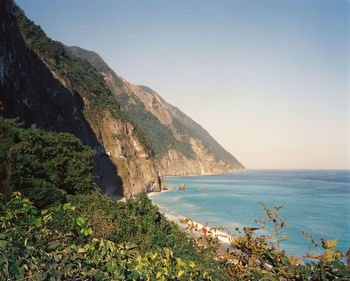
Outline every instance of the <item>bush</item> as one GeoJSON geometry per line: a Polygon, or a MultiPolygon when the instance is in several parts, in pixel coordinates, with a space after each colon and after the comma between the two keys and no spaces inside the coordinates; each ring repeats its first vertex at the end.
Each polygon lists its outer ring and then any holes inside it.
{"type": "Polygon", "coordinates": [[[27,199],[17,192],[13,194],[12,199],[8,202],[0,201],[0,265],[0,280],[7,280],[99,280],[213,280],[206,270],[202,271],[195,262],[185,260],[175,255],[173,251],[167,248],[141,253],[135,244],[93,237],[93,229],[88,227],[86,219],[76,214],[75,207],[68,203],[40,211],[27,199]],[[57,229],[56,220],[65,221],[66,225],[65,230],[57,229]]]}
{"type": "Polygon", "coordinates": [[[146,194],[142,193],[138,195],[135,199],[129,199],[125,202],[113,202],[102,194],[96,192],[88,195],[77,195],[71,196],[68,200],[72,205],[76,206],[76,211],[77,215],[85,217],[87,225],[94,229],[93,237],[100,239],[107,239],[119,243],[132,243],[141,254],[145,255],[149,252],[161,252],[166,248],[172,251],[175,256],[188,263],[193,262],[197,265],[196,268],[203,272],[206,272],[216,280],[224,280],[224,268],[219,262],[215,260],[210,250],[198,247],[194,240],[188,237],[184,232],[180,231],[175,223],[169,221],[159,212],[158,207],[154,206],[146,194]]]}
{"type": "Polygon", "coordinates": [[[0,190],[5,196],[9,196],[13,191],[20,190],[25,190],[24,193],[32,199],[43,205],[46,199],[48,205],[52,201],[62,201],[65,195],[62,190],[68,194],[85,193],[94,189],[92,169],[92,158],[94,155],[94,151],[87,147],[82,145],[79,139],[68,133],[50,133],[37,130],[16,128],[14,121],[6,120],[0,117],[0,190]]]}

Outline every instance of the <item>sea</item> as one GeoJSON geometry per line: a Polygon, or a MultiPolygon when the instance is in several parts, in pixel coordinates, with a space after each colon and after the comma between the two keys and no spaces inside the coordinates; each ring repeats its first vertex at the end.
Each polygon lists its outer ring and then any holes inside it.
{"type": "MultiPolygon", "coordinates": [[[[297,257],[303,257],[309,246],[314,253],[319,252],[302,233],[311,234],[315,238],[320,237],[330,240],[338,239],[337,249],[345,253],[350,246],[350,170],[247,170],[249,171],[220,175],[193,176],[177,177],[166,177],[166,182],[169,187],[178,187],[184,183],[186,187],[185,191],[171,190],[154,194],[149,198],[164,211],[182,217],[188,217],[196,222],[210,226],[225,226],[235,235],[234,227],[258,227],[254,219],[267,219],[264,208],[258,202],[263,202],[267,208],[273,209],[275,205],[284,205],[279,212],[280,218],[285,219],[290,228],[285,228],[283,232],[288,236],[289,240],[283,238],[280,245],[288,254],[292,253],[297,257]]],[[[271,226],[259,231],[256,235],[269,235],[273,233],[271,226]]]]}

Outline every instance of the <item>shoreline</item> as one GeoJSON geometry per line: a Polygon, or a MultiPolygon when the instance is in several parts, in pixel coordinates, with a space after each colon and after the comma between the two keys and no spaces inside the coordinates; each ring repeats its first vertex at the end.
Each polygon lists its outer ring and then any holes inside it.
{"type": "MultiPolygon", "coordinates": [[[[165,192],[172,191],[174,190],[163,189],[165,190],[156,191],[152,191],[147,193],[147,195],[151,200],[150,196],[151,198],[152,196],[165,192]]],[[[156,204],[155,202],[154,204],[156,204]]]]}
{"type": "MultiPolygon", "coordinates": [[[[291,240],[284,239],[281,244],[283,249],[288,253],[292,253],[296,257],[301,257],[305,255],[305,251],[310,247],[314,250],[312,243],[301,234],[301,229],[313,235],[324,237],[330,241],[338,238],[337,250],[347,252],[349,239],[344,234],[345,223],[341,223],[341,219],[324,220],[325,217],[339,218],[339,212],[331,206],[341,206],[343,209],[347,207],[346,203],[349,198],[349,194],[346,189],[349,178],[349,170],[324,170],[318,169],[313,171],[296,169],[295,170],[285,169],[272,170],[256,169],[245,175],[241,172],[237,177],[233,175],[211,178],[212,177],[194,178],[190,176],[168,178],[164,178],[169,185],[178,187],[182,183],[186,183],[186,191],[162,194],[158,192],[151,193],[149,197],[153,202],[161,204],[162,212],[170,210],[181,215],[190,217],[196,222],[201,222],[205,224],[208,220],[211,226],[220,225],[227,226],[233,235],[238,236],[234,229],[237,225],[242,232],[243,226],[254,227],[254,218],[265,218],[265,214],[258,204],[259,200],[268,206],[278,203],[285,205],[280,215],[286,219],[291,227],[286,233],[291,240]],[[309,207],[311,195],[314,202],[324,202],[325,194],[331,194],[326,206],[327,216],[321,213],[313,218],[316,227],[313,227],[307,217],[301,214],[312,214],[314,209],[309,207]],[[209,191],[198,191],[203,186],[207,186],[209,191]],[[217,192],[213,192],[214,188],[220,189],[225,196],[217,192]],[[322,187],[322,194],[316,191],[322,187]],[[285,194],[283,198],[278,194],[285,194]],[[327,227],[332,230],[326,232],[327,227]],[[201,192],[207,193],[202,196],[201,192]],[[215,201],[221,202],[219,205],[215,201]]],[[[254,236],[267,235],[272,232],[268,229],[254,231],[254,236]]],[[[318,211],[320,203],[313,208],[318,211]]],[[[170,220],[174,221],[173,217],[165,216],[170,220]]],[[[181,228],[175,215],[175,222],[181,228]]],[[[182,231],[186,225],[182,225],[182,231]]]]}
{"type": "Polygon", "coordinates": [[[240,170],[235,170],[226,172],[218,173],[207,173],[195,174],[177,175],[164,175],[163,174],[164,178],[169,177],[186,177],[201,176],[205,176],[222,175],[233,174],[237,173],[246,172],[249,170],[247,169],[244,169],[240,170]]]}
{"type": "MultiPolygon", "coordinates": [[[[225,251],[229,248],[230,248],[230,240],[231,240],[233,236],[231,236],[226,233],[221,231],[215,230],[198,222],[192,221],[194,225],[197,225],[198,229],[198,231],[192,231],[188,228],[189,226],[187,223],[181,222],[187,218],[185,217],[177,214],[167,209],[161,207],[151,199],[152,195],[149,198],[152,202],[155,205],[159,208],[159,212],[163,214],[166,218],[168,220],[175,223],[178,226],[179,230],[187,234],[188,237],[193,238],[197,241],[200,236],[200,230],[205,227],[207,228],[209,232],[210,232],[218,238],[220,245],[218,250],[225,251]]],[[[158,193],[160,192],[152,192],[153,195],[158,193]]],[[[165,190],[163,191],[167,191],[169,190],[165,190]]],[[[149,195],[152,193],[148,194],[149,195]]]]}

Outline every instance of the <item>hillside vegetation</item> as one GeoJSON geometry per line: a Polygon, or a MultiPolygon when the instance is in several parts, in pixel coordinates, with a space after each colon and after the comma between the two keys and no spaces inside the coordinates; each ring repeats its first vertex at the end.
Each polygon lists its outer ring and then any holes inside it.
{"type": "Polygon", "coordinates": [[[164,100],[154,91],[146,86],[136,85],[132,85],[116,74],[103,60],[98,54],[92,51],[85,50],[76,46],[66,47],[72,53],[89,61],[94,68],[104,76],[105,80],[121,106],[122,110],[128,114],[140,127],[151,141],[155,152],[156,157],[163,172],[167,175],[175,175],[190,173],[226,173],[239,170],[244,170],[244,166],[233,156],[229,153],[202,127],[175,107],[169,104],[164,100]],[[176,152],[177,156],[171,155],[172,151],[176,152]],[[165,162],[168,164],[164,167],[165,162]],[[188,168],[192,166],[192,170],[188,168]],[[195,163],[196,168],[193,167],[195,163]]]}
{"type": "MultiPolygon", "coordinates": [[[[166,219],[143,193],[133,200],[129,199],[125,202],[114,202],[99,192],[93,184],[93,176],[91,172],[91,159],[94,153],[90,148],[81,145],[80,141],[71,134],[63,133],[58,134],[29,129],[18,128],[14,122],[0,118],[0,188],[0,280],[179,280],[349,280],[350,274],[341,261],[342,253],[335,251],[336,241],[321,240],[325,252],[317,255],[308,254],[314,261],[301,265],[300,259],[286,256],[283,250],[274,246],[270,237],[256,237],[252,235],[254,230],[245,228],[241,235],[231,240],[231,245],[227,252],[220,251],[216,232],[205,228],[200,230],[199,244],[178,229],[176,225],[166,219]]],[[[263,205],[268,216],[267,220],[259,223],[264,227],[268,223],[275,225],[277,241],[281,230],[288,225],[278,215],[281,205],[270,211],[263,205]]],[[[190,229],[198,231],[198,227],[188,219],[190,229]]]]}
{"type": "Polygon", "coordinates": [[[93,171],[96,176],[95,181],[99,188],[114,199],[134,196],[141,192],[160,191],[164,183],[154,156],[152,144],[137,124],[124,113],[101,75],[84,59],[71,54],[64,45],[47,37],[42,29],[26,17],[23,11],[16,6],[12,0],[3,0],[0,6],[2,32],[6,31],[5,36],[1,36],[0,45],[0,57],[4,57],[4,85],[0,85],[1,91],[0,95],[6,109],[0,115],[10,118],[18,118],[24,123],[23,127],[39,128],[47,131],[72,133],[96,152],[93,158],[93,171]]]}
{"type": "Polygon", "coordinates": [[[181,127],[181,123],[177,122],[176,124],[178,124],[177,128],[182,135],[182,139],[180,140],[175,137],[170,127],[166,126],[159,121],[159,119],[150,112],[146,110],[144,104],[135,97],[134,102],[129,104],[129,96],[125,94],[121,94],[119,100],[119,101],[127,113],[140,126],[147,136],[151,141],[154,148],[155,154],[158,159],[168,152],[169,149],[174,149],[181,152],[185,156],[190,159],[194,159],[195,155],[191,146],[189,142],[189,136],[193,136],[189,130],[186,131],[185,129],[181,127]]]}
{"type": "MultiPolygon", "coordinates": [[[[174,149],[180,151],[188,158],[193,159],[195,156],[190,143],[188,141],[188,135],[194,136],[190,131],[182,126],[180,122],[176,122],[176,127],[181,135],[187,136],[182,141],[176,138],[171,128],[161,123],[157,117],[147,110],[142,102],[135,95],[123,93],[117,96],[118,102],[126,113],[141,127],[143,131],[150,140],[154,149],[156,157],[160,158],[167,153],[169,149],[174,149]],[[132,97],[132,102],[130,102],[130,97],[132,97]]],[[[113,71],[103,60],[97,53],[85,50],[76,46],[68,47],[67,48],[71,53],[85,59],[100,73],[106,73],[108,72],[112,73],[113,71]]],[[[115,80],[119,80],[116,76],[115,80]]]]}
{"type": "Polygon", "coordinates": [[[132,121],[120,108],[120,106],[109,89],[101,75],[86,60],[71,54],[62,43],[53,40],[47,37],[44,31],[37,25],[26,17],[24,13],[19,7],[15,6],[15,11],[18,27],[28,48],[35,53],[42,59],[52,72],[60,77],[72,93],[76,92],[88,101],[84,107],[84,114],[86,118],[92,125],[102,118],[101,114],[107,109],[115,119],[130,122],[133,126],[133,132],[140,141],[149,155],[153,156],[152,144],[135,122],[132,121]]]}
{"type": "MultiPolygon", "coordinates": [[[[84,140],[69,133],[48,132],[44,130],[24,128],[36,124],[0,117],[0,281],[20,280],[41,281],[76,280],[93,281],[122,280],[297,280],[350,280],[350,274],[343,261],[343,254],[335,250],[337,241],[320,240],[321,253],[307,255],[312,261],[304,264],[297,258],[285,254],[278,243],[286,222],[278,217],[280,206],[271,211],[264,206],[268,220],[259,222],[262,228],[271,223],[276,230],[275,237],[258,237],[253,235],[255,229],[244,228],[239,236],[231,238],[229,247],[226,251],[221,248],[215,231],[205,227],[200,230],[196,224],[187,219],[189,230],[199,232],[199,238],[194,239],[182,232],[175,223],[168,221],[143,192],[125,202],[113,201],[97,187],[93,169],[93,161],[98,153],[105,154],[103,145],[97,149],[83,145],[84,140]]],[[[0,37],[0,50],[6,70],[3,76],[7,86],[2,88],[0,106],[1,113],[7,112],[9,96],[23,103],[27,111],[44,108],[46,101],[54,110],[58,99],[33,99],[37,95],[56,95],[61,90],[50,82],[37,94],[39,80],[34,81],[33,76],[42,76],[43,80],[58,79],[67,93],[60,97],[73,96],[81,97],[84,114],[90,126],[101,126],[104,112],[114,118],[104,118],[105,123],[116,125],[110,131],[116,132],[119,124],[127,145],[139,141],[147,153],[140,162],[129,160],[138,156],[135,150],[130,149],[132,156],[127,159],[128,154],[117,155],[119,160],[136,166],[124,172],[132,187],[136,182],[131,173],[146,174],[146,161],[153,161],[147,166],[154,172],[156,168],[153,149],[149,140],[132,120],[122,111],[102,77],[88,62],[69,53],[62,44],[47,37],[41,28],[25,17],[24,13],[9,0],[0,1],[1,31],[7,35],[0,37]],[[33,55],[43,65],[33,69],[33,55]],[[137,138],[129,138],[129,132],[137,138]],[[16,22],[12,10],[16,11],[16,22]],[[22,35],[18,34],[17,23],[22,35]],[[22,36],[30,51],[24,45],[22,36]],[[21,87],[26,84],[25,92],[21,87]],[[15,78],[22,74],[21,79],[15,78]]],[[[171,123],[182,135],[182,141],[192,136],[191,122],[185,118],[185,123],[171,123]]],[[[70,104],[69,121],[74,123],[76,103],[69,104],[60,99],[62,111],[70,104]]],[[[165,130],[160,122],[151,132],[156,135],[165,130]]],[[[104,138],[100,130],[96,137],[107,146],[108,137],[104,138]]],[[[141,118],[146,126],[152,117],[144,113],[141,118]]],[[[145,105],[135,103],[135,114],[145,105]]],[[[36,120],[47,117],[48,111],[38,116],[36,120]]],[[[178,145],[169,136],[168,145],[178,145]]],[[[20,104],[14,102],[10,110],[20,104]]],[[[192,153],[182,147],[184,153],[192,153]]],[[[316,243],[312,236],[308,236],[312,242],[316,243]]],[[[81,121],[77,129],[83,128],[81,121]]],[[[138,146],[141,155],[144,150],[138,146]]],[[[54,123],[59,115],[54,115],[54,123]]],[[[159,180],[155,172],[154,179],[159,180]]]]}
{"type": "Polygon", "coordinates": [[[144,194],[140,194],[135,200],[128,200],[124,203],[112,201],[97,190],[92,181],[91,160],[94,152],[87,147],[80,144],[79,140],[69,133],[48,133],[37,130],[16,128],[14,122],[0,118],[0,176],[0,280],[91,280],[210,280],[210,276],[219,281],[224,275],[224,269],[220,263],[214,260],[210,250],[196,248],[194,240],[189,238],[165,218],[144,194]]]}

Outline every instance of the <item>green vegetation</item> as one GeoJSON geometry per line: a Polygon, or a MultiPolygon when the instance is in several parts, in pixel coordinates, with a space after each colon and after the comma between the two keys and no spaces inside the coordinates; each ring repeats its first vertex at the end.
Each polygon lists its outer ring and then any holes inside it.
{"type": "MultiPolygon", "coordinates": [[[[306,257],[312,259],[312,263],[300,264],[300,258],[288,256],[279,248],[279,240],[284,237],[283,228],[288,227],[278,214],[282,206],[277,207],[272,211],[262,204],[265,209],[268,219],[258,222],[262,228],[271,223],[275,232],[274,237],[255,237],[252,232],[260,228],[244,228],[238,237],[232,238],[230,246],[226,252],[220,251],[218,237],[215,231],[223,228],[209,229],[205,227],[201,229],[198,243],[179,230],[176,224],[168,221],[151,202],[145,194],[139,194],[135,200],[129,199],[125,202],[114,202],[94,188],[91,170],[91,159],[95,153],[70,134],[64,133],[47,133],[37,130],[17,128],[14,121],[0,119],[0,280],[258,280],[350,280],[350,274],[341,261],[342,253],[334,250],[337,242],[321,239],[321,244],[325,252],[320,254],[307,253],[306,257]]],[[[191,229],[199,229],[194,224],[190,222],[191,229]]],[[[309,239],[316,244],[315,239],[308,234],[309,239]]]]}
{"type": "Polygon", "coordinates": [[[147,136],[151,141],[155,152],[156,157],[161,158],[170,149],[174,149],[181,152],[185,156],[191,159],[195,158],[194,157],[194,153],[189,142],[190,133],[184,130],[181,131],[182,135],[182,140],[178,140],[174,135],[171,129],[160,122],[157,117],[150,112],[146,110],[144,105],[135,95],[134,99],[135,103],[128,103],[129,97],[127,94],[122,94],[117,97],[119,97],[119,101],[127,114],[140,126],[147,136]]]}
{"type": "MultiPolygon", "coordinates": [[[[151,141],[157,158],[161,158],[171,148],[181,152],[190,159],[194,159],[195,155],[189,142],[190,137],[194,137],[201,140],[205,148],[212,153],[217,161],[221,160],[229,166],[239,168],[243,168],[243,166],[229,153],[213,138],[209,134],[209,133],[198,124],[192,120],[174,106],[172,113],[176,112],[174,117],[173,115],[172,126],[181,137],[179,141],[174,135],[173,131],[168,127],[161,124],[157,117],[145,110],[144,106],[137,96],[130,93],[116,94],[116,96],[123,110],[139,125],[146,135],[151,141]],[[132,102],[128,103],[131,97],[132,102]]],[[[123,83],[119,77],[115,76],[113,71],[103,60],[97,53],[83,49],[79,47],[67,47],[70,52],[88,60],[95,68],[98,72],[111,73],[114,80],[114,85],[120,85],[123,83]]],[[[153,90],[145,86],[139,85],[140,88],[151,95],[156,94],[153,90]]]]}
{"type": "Polygon", "coordinates": [[[209,249],[198,248],[194,240],[189,238],[174,224],[166,220],[145,194],[141,194],[134,200],[124,202],[113,202],[102,194],[93,186],[91,168],[92,150],[80,144],[79,140],[72,135],[47,133],[36,130],[17,128],[14,122],[0,118],[1,191],[0,196],[0,280],[171,280],[221,280],[224,276],[224,267],[215,258],[209,249]]]}
{"type": "MultiPolygon", "coordinates": [[[[118,240],[112,240],[96,237],[93,228],[89,227],[89,220],[76,214],[75,207],[69,203],[61,204],[45,209],[38,209],[29,200],[25,198],[17,191],[8,202],[0,201],[0,280],[124,280],[211,280],[207,271],[202,272],[200,267],[196,263],[177,257],[173,251],[165,247],[161,248],[156,251],[149,251],[142,253],[136,244],[118,240]]],[[[142,205],[137,202],[129,202],[129,205],[142,205]]]]}
{"type": "MultiPolygon", "coordinates": [[[[225,163],[234,167],[242,168],[241,164],[229,153],[223,148],[198,124],[193,121],[176,108],[173,108],[175,115],[172,121],[172,126],[181,137],[181,140],[178,140],[173,133],[172,129],[162,124],[156,116],[146,110],[143,104],[136,95],[123,93],[121,94],[118,93],[116,96],[123,110],[139,125],[146,135],[151,141],[157,158],[161,158],[170,149],[175,149],[190,159],[194,159],[195,155],[189,142],[190,137],[198,138],[202,141],[205,148],[212,153],[217,161],[221,160],[225,163]],[[128,103],[131,97],[132,102],[128,103]]],[[[123,83],[120,78],[114,75],[113,71],[103,60],[97,53],[77,47],[68,47],[69,51],[83,58],[87,59],[98,72],[111,73],[114,80],[114,85],[119,85],[123,83]]],[[[139,85],[138,87],[152,95],[156,94],[153,90],[145,86],[139,85]]]]}
{"type": "MultiPolygon", "coordinates": [[[[150,112],[146,110],[144,105],[136,95],[130,94],[132,96],[133,102],[129,103],[130,96],[127,93],[117,94],[118,101],[125,112],[138,124],[145,134],[151,141],[156,157],[161,158],[170,149],[174,149],[180,152],[188,158],[193,159],[195,155],[189,142],[189,137],[194,136],[192,132],[179,121],[175,119],[173,121],[173,125],[183,139],[178,140],[174,135],[171,129],[160,122],[159,119],[150,112]]],[[[89,61],[94,68],[99,72],[112,72],[112,71],[99,55],[94,52],[85,50],[78,47],[68,47],[67,49],[74,54],[79,56],[89,61]]],[[[144,90],[152,93],[150,89],[144,86],[139,86],[144,90]]],[[[120,79],[115,77],[114,79],[120,79]]]]}
{"type": "Polygon", "coordinates": [[[67,50],[76,55],[84,58],[99,72],[107,72],[112,70],[108,67],[108,66],[102,59],[98,54],[92,51],[89,51],[76,46],[70,46],[72,47],[67,47],[67,50]]]}
{"type": "Polygon", "coordinates": [[[57,74],[61,78],[66,81],[67,87],[73,94],[78,94],[89,101],[85,103],[84,110],[84,114],[91,124],[98,126],[98,120],[101,120],[105,111],[108,110],[114,118],[132,123],[134,128],[133,132],[143,145],[150,156],[153,156],[153,151],[151,143],[138,126],[121,110],[119,105],[100,74],[94,69],[88,61],[72,54],[68,51],[62,43],[50,39],[39,26],[27,18],[22,10],[16,6],[15,9],[19,29],[28,48],[36,54],[43,60],[50,70],[57,74]]]}
{"type": "MultiPolygon", "coordinates": [[[[93,151],[69,133],[49,133],[38,130],[22,129],[14,120],[6,120],[0,117],[0,280],[184,280],[350,280],[350,274],[341,260],[343,254],[335,250],[337,240],[329,241],[320,238],[320,244],[312,236],[304,234],[316,245],[320,245],[324,251],[319,254],[307,253],[305,257],[313,259],[310,263],[300,264],[300,258],[286,255],[279,245],[281,237],[289,238],[282,233],[286,222],[278,217],[281,206],[277,206],[271,211],[264,206],[268,219],[258,222],[262,228],[271,223],[275,231],[274,237],[257,237],[253,235],[255,229],[245,227],[238,237],[232,238],[228,252],[220,251],[218,238],[214,230],[205,227],[201,229],[198,243],[179,230],[177,226],[166,219],[144,194],[140,194],[133,200],[129,199],[124,202],[113,202],[96,188],[93,181],[92,166],[93,151]]],[[[104,110],[109,110],[113,117],[131,122],[120,109],[101,77],[87,62],[68,53],[62,44],[47,38],[42,30],[26,18],[21,10],[16,9],[17,18],[23,36],[30,49],[42,58],[51,70],[67,81],[72,92],[76,92],[90,101],[85,108],[85,115],[91,120],[97,120],[104,110]]],[[[170,130],[141,110],[143,105],[137,104],[130,109],[135,115],[142,111],[138,119],[154,125],[153,129],[158,133],[170,130]]],[[[181,142],[174,141],[172,133],[158,147],[158,153],[165,153],[164,145],[178,146],[190,155],[181,142]]],[[[135,133],[152,155],[152,147],[141,131],[135,126],[135,133]]],[[[190,137],[191,131],[174,121],[174,126],[186,138],[190,137]]],[[[191,228],[198,229],[194,224],[190,223],[191,228]]]]}
{"type": "Polygon", "coordinates": [[[65,193],[69,194],[73,194],[90,191],[93,188],[92,159],[94,152],[87,147],[82,145],[79,139],[68,133],[48,133],[37,130],[27,130],[14,127],[14,121],[5,120],[0,117],[0,191],[8,197],[14,190],[19,190],[28,196],[40,205],[45,206],[55,201],[64,199],[65,193]]]}

